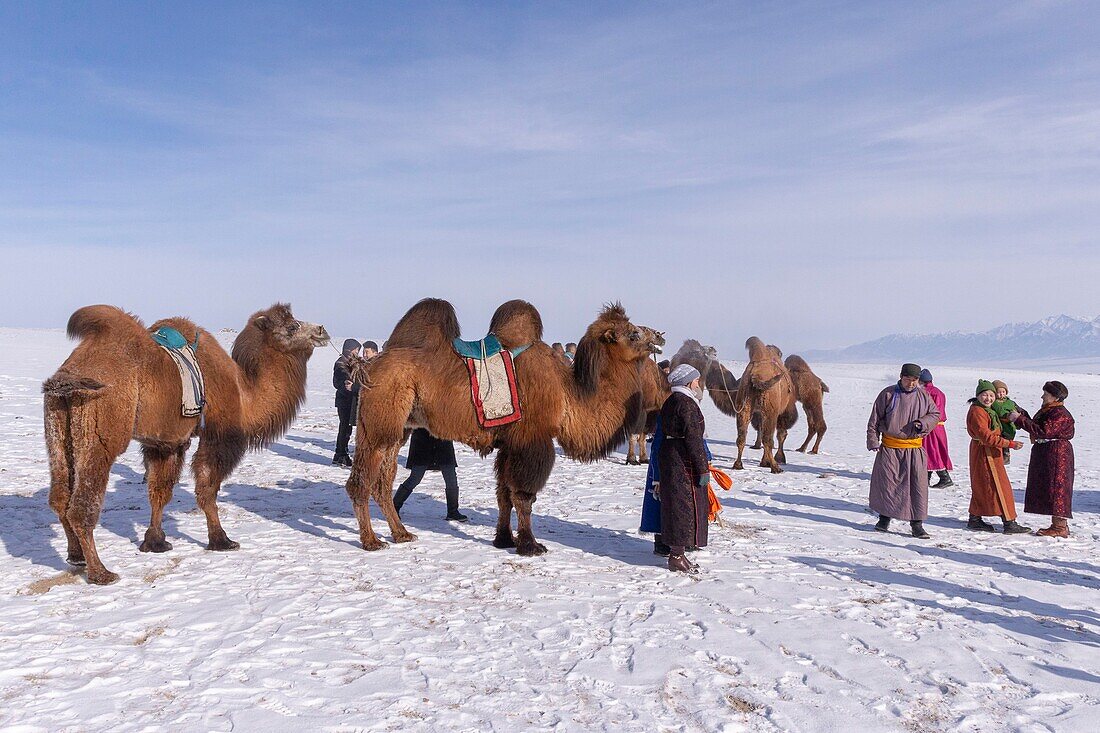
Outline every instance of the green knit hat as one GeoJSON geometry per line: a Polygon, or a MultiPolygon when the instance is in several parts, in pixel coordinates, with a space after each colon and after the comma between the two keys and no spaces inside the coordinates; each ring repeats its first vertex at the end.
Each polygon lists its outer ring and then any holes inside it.
{"type": "Polygon", "coordinates": [[[977,384],[975,395],[975,397],[979,396],[982,392],[989,391],[996,394],[996,389],[991,381],[980,379],[977,384]]]}

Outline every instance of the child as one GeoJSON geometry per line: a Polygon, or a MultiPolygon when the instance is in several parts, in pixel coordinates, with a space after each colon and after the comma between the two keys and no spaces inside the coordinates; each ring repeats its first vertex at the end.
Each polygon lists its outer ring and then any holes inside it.
{"type": "MultiPolygon", "coordinates": [[[[1002,437],[1010,441],[1014,440],[1017,428],[1007,417],[1010,413],[1019,411],[1019,407],[1008,397],[1009,391],[1006,383],[1000,380],[994,380],[992,384],[996,389],[996,399],[992,405],[992,409],[997,415],[1001,423],[1002,437]]],[[[1005,448],[1002,452],[1005,466],[1009,465],[1011,449],[1005,448]]]]}

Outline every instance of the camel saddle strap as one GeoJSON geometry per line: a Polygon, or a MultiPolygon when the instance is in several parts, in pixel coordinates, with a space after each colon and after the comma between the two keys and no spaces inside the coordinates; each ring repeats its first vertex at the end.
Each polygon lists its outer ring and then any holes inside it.
{"type": "Polygon", "coordinates": [[[197,357],[198,335],[193,343],[188,343],[178,330],[168,327],[163,327],[152,333],[153,340],[170,356],[180,375],[182,396],[181,415],[190,418],[199,417],[204,424],[205,390],[205,383],[197,357]]]}

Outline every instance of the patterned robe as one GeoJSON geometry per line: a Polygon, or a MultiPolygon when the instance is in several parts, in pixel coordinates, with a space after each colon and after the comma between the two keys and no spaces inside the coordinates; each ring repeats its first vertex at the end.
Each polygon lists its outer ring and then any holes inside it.
{"type": "Polygon", "coordinates": [[[899,383],[883,390],[874,402],[867,426],[867,448],[877,452],[870,483],[869,504],[871,509],[882,516],[911,521],[927,519],[928,495],[927,460],[924,448],[890,448],[880,444],[881,435],[906,440],[925,436],[936,427],[942,416],[928,392],[918,387],[905,391],[899,383]]]}
{"type": "Polygon", "coordinates": [[[709,472],[704,439],[705,424],[701,409],[694,399],[674,391],[662,407],[660,417],[664,434],[664,438],[657,453],[659,462],[661,531],[662,541],[669,546],[706,546],[708,537],[708,497],[706,488],[699,487],[699,478],[709,472]]]}
{"type": "Polygon", "coordinates": [[[1048,441],[1035,443],[1032,448],[1026,489],[1024,511],[1028,513],[1068,518],[1072,518],[1071,508],[1074,479],[1074,451],[1071,443],[1075,430],[1074,419],[1066,408],[1061,404],[1047,408],[1040,409],[1033,418],[1022,413],[1015,424],[1028,433],[1034,441],[1048,441]]]}
{"type": "Polygon", "coordinates": [[[972,439],[969,450],[969,463],[972,495],[968,513],[974,516],[999,516],[1008,520],[1015,520],[1017,516],[1011,485],[1004,466],[1003,450],[1010,447],[1010,441],[1002,436],[1000,419],[994,424],[988,412],[979,405],[974,404],[969,410],[966,423],[968,432],[972,439]]]}

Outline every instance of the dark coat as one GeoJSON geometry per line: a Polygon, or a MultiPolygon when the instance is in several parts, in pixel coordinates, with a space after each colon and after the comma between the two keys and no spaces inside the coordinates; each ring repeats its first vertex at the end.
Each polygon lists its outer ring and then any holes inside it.
{"type": "Polygon", "coordinates": [[[344,358],[340,357],[334,364],[333,377],[333,386],[336,390],[335,403],[335,407],[354,407],[356,403],[360,387],[359,382],[353,382],[352,388],[349,391],[345,386],[345,382],[351,380],[344,358]]]}
{"type": "Polygon", "coordinates": [[[1025,496],[1025,512],[1035,514],[1072,518],[1072,495],[1075,469],[1074,453],[1071,441],[1075,432],[1074,418],[1062,404],[1039,410],[1033,418],[1022,413],[1016,422],[1017,426],[1027,432],[1033,440],[1048,441],[1035,443],[1032,447],[1025,496]]]}
{"type": "MultiPolygon", "coordinates": [[[[641,532],[661,533],[661,505],[654,493],[654,485],[660,482],[660,448],[664,441],[664,434],[658,410],[654,427],[645,487],[644,489],[640,527],[641,532]]],[[[704,440],[704,445],[709,463],[713,458],[708,444],[704,440]]]]}
{"type": "Polygon", "coordinates": [[[664,437],[658,452],[660,484],[661,535],[664,543],[671,546],[703,546],[707,545],[709,503],[706,488],[699,486],[700,477],[709,472],[704,437],[705,423],[700,407],[692,398],[674,391],[662,407],[660,416],[664,437]]]}
{"type": "Polygon", "coordinates": [[[406,463],[406,468],[423,468],[437,471],[444,467],[457,465],[453,441],[441,440],[431,435],[426,429],[421,428],[413,431],[406,463]]]}

